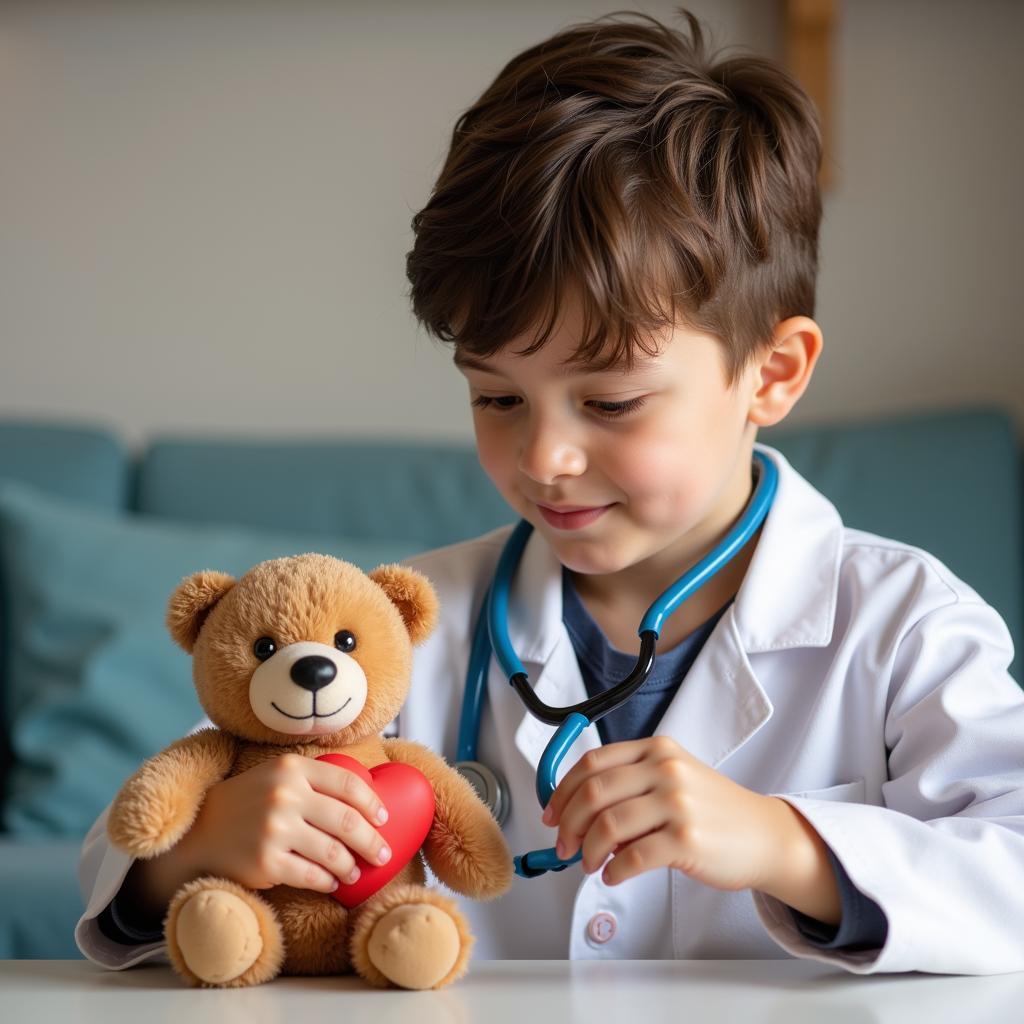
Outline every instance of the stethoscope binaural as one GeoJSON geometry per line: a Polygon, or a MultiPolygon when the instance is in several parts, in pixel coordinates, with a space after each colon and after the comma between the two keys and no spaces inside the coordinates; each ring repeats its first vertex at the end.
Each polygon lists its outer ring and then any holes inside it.
{"type": "MultiPolygon", "coordinates": [[[[460,720],[456,769],[467,778],[501,826],[507,818],[510,806],[508,785],[498,772],[477,760],[477,747],[491,651],[529,712],[543,722],[558,726],[539,762],[535,789],[542,808],[546,806],[555,788],[557,767],[582,730],[622,705],[644,684],[654,666],[656,644],[664,620],[740,551],[763,522],[771,506],[777,486],[778,472],[773,462],[757,450],[752,454],[758,474],[755,489],[747,508],[729,533],[712,551],[654,600],[637,629],[641,643],[636,665],[626,678],[607,691],[567,708],[554,708],[541,701],[532,689],[525,670],[511,646],[507,630],[507,610],[512,580],[533,526],[521,519],[505,543],[475,626],[460,720]]],[[[564,861],[550,848],[521,854],[514,859],[516,873],[525,879],[565,868],[582,858],[581,851],[564,861]]]]}

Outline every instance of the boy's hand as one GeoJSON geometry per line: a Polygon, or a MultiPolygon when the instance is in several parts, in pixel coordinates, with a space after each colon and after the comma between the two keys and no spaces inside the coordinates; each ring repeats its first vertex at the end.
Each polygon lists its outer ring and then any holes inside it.
{"type": "Polygon", "coordinates": [[[567,860],[582,846],[584,871],[592,874],[612,855],[601,876],[607,884],[616,884],[655,867],[674,867],[699,882],[721,890],[760,889],[822,920],[838,920],[839,898],[822,839],[787,802],[745,789],[697,759],[669,737],[657,736],[646,739],[615,743],[587,753],[566,775],[554,792],[542,820],[558,827],[558,855],[567,860]]]}
{"type": "Polygon", "coordinates": [[[207,871],[232,879],[249,888],[264,889],[281,884],[324,892],[333,891],[336,879],[350,883],[358,877],[353,851],[371,863],[386,863],[391,854],[376,828],[383,806],[372,790],[351,771],[291,752],[274,758],[219,783],[209,791],[193,826],[181,843],[189,842],[189,857],[207,871]]]}
{"type": "Polygon", "coordinates": [[[378,797],[358,776],[338,766],[289,752],[215,784],[207,793],[195,822],[179,843],[159,857],[135,863],[126,881],[128,895],[143,915],[162,915],[175,891],[185,882],[209,874],[225,877],[253,889],[265,889],[281,884],[328,893],[336,887],[336,879],[350,883],[358,877],[353,851],[371,863],[386,863],[391,854],[376,828],[383,807],[378,797]]]}

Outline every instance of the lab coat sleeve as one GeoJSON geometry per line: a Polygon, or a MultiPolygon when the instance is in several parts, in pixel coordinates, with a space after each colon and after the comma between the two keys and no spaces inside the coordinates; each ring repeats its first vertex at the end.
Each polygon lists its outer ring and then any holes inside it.
{"type": "MultiPolygon", "coordinates": [[[[90,829],[82,845],[78,869],[79,883],[85,910],[75,927],[75,941],[82,954],[88,959],[102,967],[119,970],[144,962],[169,962],[164,941],[136,944],[122,944],[107,937],[100,928],[98,918],[120,889],[135,859],[112,846],[108,840],[106,828],[110,805],[108,805],[90,829]]],[[[204,718],[189,731],[188,736],[213,724],[208,718],[204,718]]]]}
{"type": "Polygon", "coordinates": [[[893,658],[883,721],[889,780],[881,786],[882,806],[839,803],[808,798],[785,797],[821,835],[858,889],[879,904],[889,924],[886,939],[880,949],[859,951],[825,950],[802,937],[787,906],[761,893],[753,894],[757,912],[772,938],[793,955],[839,965],[854,973],[915,971],[982,975],[1024,970],[1024,784],[1024,694],[1006,670],[1013,657],[1012,642],[1003,620],[989,605],[961,596],[928,612],[903,633],[893,658]]]}
{"type": "Polygon", "coordinates": [[[107,838],[106,827],[109,805],[92,826],[83,843],[79,864],[79,883],[86,908],[75,928],[76,945],[85,957],[100,966],[117,970],[145,962],[168,962],[165,943],[161,941],[141,944],[123,944],[105,936],[97,919],[118,892],[134,860],[130,855],[114,848],[107,838]]]}

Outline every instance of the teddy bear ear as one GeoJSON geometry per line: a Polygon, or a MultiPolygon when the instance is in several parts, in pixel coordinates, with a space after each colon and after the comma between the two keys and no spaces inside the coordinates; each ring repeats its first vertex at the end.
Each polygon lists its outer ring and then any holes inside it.
{"type": "Polygon", "coordinates": [[[437,622],[439,603],[433,587],[426,576],[412,569],[395,564],[379,566],[367,575],[381,588],[400,612],[413,644],[418,644],[427,638],[433,630],[437,622]]]}
{"type": "Polygon", "coordinates": [[[167,610],[166,623],[174,641],[188,653],[192,654],[202,626],[212,609],[236,583],[235,578],[223,572],[205,570],[190,575],[181,582],[170,597],[167,610]]]}

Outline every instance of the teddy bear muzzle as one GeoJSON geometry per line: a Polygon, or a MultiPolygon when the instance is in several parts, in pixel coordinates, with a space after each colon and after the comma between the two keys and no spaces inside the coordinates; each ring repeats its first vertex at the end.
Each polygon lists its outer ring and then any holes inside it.
{"type": "Polygon", "coordinates": [[[256,669],[250,680],[249,697],[252,709],[261,722],[275,731],[293,735],[312,735],[338,732],[353,722],[363,710],[367,695],[367,680],[361,666],[353,657],[332,647],[317,642],[301,641],[280,648],[256,669]]]}

